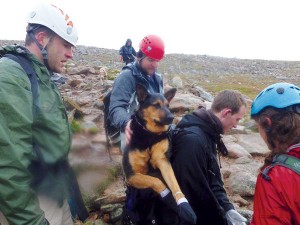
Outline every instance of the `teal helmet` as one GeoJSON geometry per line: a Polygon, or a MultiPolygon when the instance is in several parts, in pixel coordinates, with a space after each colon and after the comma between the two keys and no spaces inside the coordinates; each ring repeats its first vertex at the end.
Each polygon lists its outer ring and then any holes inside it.
{"type": "Polygon", "coordinates": [[[281,109],[282,108],[287,108],[294,105],[299,105],[296,110],[297,110],[297,114],[300,109],[300,88],[290,83],[276,83],[269,86],[259,93],[254,100],[252,104],[251,111],[251,116],[253,116],[259,113],[264,109],[267,107],[272,107],[281,109]]]}

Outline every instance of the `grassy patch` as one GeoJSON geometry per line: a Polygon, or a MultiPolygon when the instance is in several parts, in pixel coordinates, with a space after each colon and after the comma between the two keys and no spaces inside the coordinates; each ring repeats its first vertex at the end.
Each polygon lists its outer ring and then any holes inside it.
{"type": "Polygon", "coordinates": [[[100,130],[100,129],[96,127],[91,127],[93,128],[89,128],[88,131],[89,134],[95,134],[99,132],[100,130]]]}
{"type": "MultiPolygon", "coordinates": [[[[259,79],[255,76],[247,75],[243,74],[243,75],[239,74],[221,75],[219,76],[214,74],[210,75],[190,75],[184,74],[186,75],[175,75],[180,77],[183,81],[183,83],[188,84],[194,86],[199,86],[203,88],[214,96],[219,92],[226,89],[238,90],[243,94],[247,96],[251,99],[254,99],[259,92],[269,85],[273,83],[278,82],[275,78],[270,76],[266,76],[262,79],[259,79]]],[[[169,75],[168,78],[170,80],[175,76],[173,75],[169,75]]]]}
{"type": "MultiPolygon", "coordinates": [[[[252,75],[238,74],[218,75],[214,74],[208,75],[197,75],[193,74],[187,75],[188,74],[180,75],[168,75],[167,78],[169,82],[175,76],[179,76],[183,81],[183,83],[189,86],[200,86],[206,91],[210,93],[214,96],[219,92],[227,89],[236,90],[240,91],[243,95],[247,96],[249,99],[254,100],[258,93],[271,84],[278,82],[274,77],[270,76],[264,76],[263,79],[252,75]]],[[[244,117],[243,121],[244,123],[250,120],[250,114],[251,104],[248,104],[248,109],[244,117]]]]}
{"type": "Polygon", "coordinates": [[[120,72],[120,70],[116,69],[110,69],[108,70],[107,79],[109,80],[113,80],[117,77],[120,72]]]}
{"type": "Polygon", "coordinates": [[[207,91],[215,95],[217,93],[223,90],[228,89],[238,90],[239,91],[243,94],[247,96],[251,99],[254,99],[259,92],[269,85],[275,82],[274,78],[270,77],[266,77],[263,81],[254,77],[246,75],[231,75],[219,77],[210,75],[212,76],[207,77],[208,82],[201,82],[200,86],[201,86],[207,91]]]}
{"type": "Polygon", "coordinates": [[[82,131],[83,130],[81,126],[79,121],[73,120],[72,121],[70,127],[71,125],[71,129],[72,133],[78,133],[82,131]]]}

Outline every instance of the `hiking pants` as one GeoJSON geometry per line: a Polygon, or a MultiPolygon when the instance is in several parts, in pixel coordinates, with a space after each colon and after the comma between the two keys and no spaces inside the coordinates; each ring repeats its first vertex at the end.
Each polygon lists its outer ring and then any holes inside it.
{"type": "MultiPolygon", "coordinates": [[[[70,210],[67,199],[66,201],[65,199],[63,205],[60,209],[57,202],[44,196],[38,196],[40,207],[45,213],[45,217],[51,225],[74,225],[74,224],[70,210]]],[[[9,224],[4,216],[0,210],[0,225],[9,225],[9,224]]]]}

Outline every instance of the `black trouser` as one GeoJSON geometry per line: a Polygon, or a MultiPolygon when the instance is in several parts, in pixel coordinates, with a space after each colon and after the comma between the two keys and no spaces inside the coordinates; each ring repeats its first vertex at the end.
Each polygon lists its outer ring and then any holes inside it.
{"type": "Polygon", "coordinates": [[[175,225],[179,224],[179,220],[176,212],[163,202],[161,201],[161,197],[151,189],[137,189],[132,187],[128,187],[131,194],[127,193],[127,198],[136,198],[131,202],[132,204],[133,210],[130,210],[131,220],[137,225],[154,225],[152,224],[161,225],[175,225]]]}

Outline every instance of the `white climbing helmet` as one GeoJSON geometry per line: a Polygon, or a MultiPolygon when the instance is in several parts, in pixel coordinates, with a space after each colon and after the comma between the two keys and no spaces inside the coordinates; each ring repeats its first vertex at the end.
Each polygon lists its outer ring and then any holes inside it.
{"type": "Polygon", "coordinates": [[[42,3],[44,4],[40,4],[37,8],[30,12],[28,16],[27,17],[26,22],[32,24],[39,24],[49,28],[62,38],[71,44],[75,46],[77,42],[78,38],[77,30],[74,26],[72,21],[66,13],[61,9],[51,4],[47,3],[42,3]]]}

